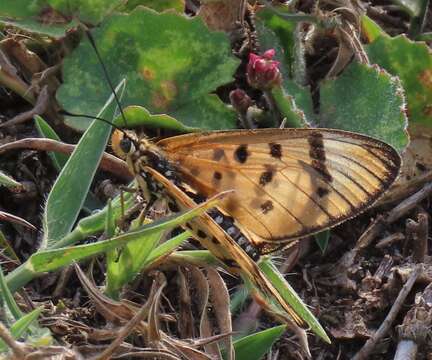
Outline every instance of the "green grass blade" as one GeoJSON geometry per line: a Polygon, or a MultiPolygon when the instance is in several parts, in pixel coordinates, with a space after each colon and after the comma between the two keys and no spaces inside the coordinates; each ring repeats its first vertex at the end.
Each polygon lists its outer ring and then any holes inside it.
{"type": "MultiPolygon", "coordinates": [[[[20,338],[30,327],[34,321],[38,318],[42,311],[42,307],[38,307],[40,308],[35,309],[29,313],[23,316],[13,324],[9,330],[13,337],[16,339],[20,338]]],[[[4,342],[0,339],[0,353],[7,351],[8,348],[4,342]]]]}
{"type": "MultiPolygon", "coordinates": [[[[101,121],[94,120],[92,124],[84,134],[80,140],[76,148],[59,175],[48,197],[44,211],[43,220],[44,235],[41,247],[43,249],[50,248],[58,241],[67,235],[71,230],[77,218],[88,192],[91,183],[109,138],[111,131],[111,126],[101,121]]],[[[112,119],[115,114],[116,105],[113,102],[113,96],[111,96],[97,117],[108,118],[112,119]]],[[[116,92],[122,91],[125,85],[123,81],[117,88],[116,92]]]]}
{"type": "Polygon", "coordinates": [[[271,282],[280,294],[295,311],[309,326],[312,331],[328,343],[331,343],[330,339],[323,328],[315,317],[303,302],[302,300],[295,291],[274,266],[268,257],[259,262],[258,264],[260,268],[266,276],[271,282]]]}
{"type": "Polygon", "coordinates": [[[9,188],[21,188],[22,186],[21,184],[12,178],[1,171],[0,172],[0,185],[2,185],[9,188]]]}
{"type": "Polygon", "coordinates": [[[7,284],[2,270],[0,266],[0,291],[1,289],[0,296],[1,301],[0,303],[4,303],[9,311],[11,313],[15,320],[19,320],[22,316],[23,314],[19,308],[12,294],[12,293],[7,285],[7,284]]]}
{"type": "Polygon", "coordinates": [[[269,351],[276,340],[284,333],[286,329],[286,325],[282,325],[267,329],[242,338],[234,342],[234,347],[237,360],[258,360],[262,359],[265,354],[269,351]]]}
{"type": "Polygon", "coordinates": [[[115,248],[122,247],[130,241],[140,239],[144,242],[151,234],[160,233],[166,230],[180,225],[201,214],[216,204],[226,193],[222,193],[201,204],[195,208],[186,212],[145,225],[138,230],[127,233],[108,240],[102,241],[96,243],[65,248],[47,250],[38,252],[30,257],[29,264],[34,272],[40,273],[50,271],[52,271],[88,257],[97,255],[101,253],[109,251],[115,248]]]}
{"type": "Polygon", "coordinates": [[[186,240],[191,236],[190,231],[185,231],[180,234],[172,238],[160,245],[155,248],[149,255],[143,264],[143,269],[150,266],[164,257],[170,254],[177,248],[186,240]]]}
{"type": "MultiPolygon", "coordinates": [[[[34,118],[36,127],[40,136],[50,139],[54,140],[61,141],[60,137],[57,134],[45,120],[41,116],[37,115],[34,118]]],[[[56,169],[60,171],[66,163],[69,157],[68,155],[60,153],[54,152],[48,152],[48,155],[51,159],[56,169]]]]}

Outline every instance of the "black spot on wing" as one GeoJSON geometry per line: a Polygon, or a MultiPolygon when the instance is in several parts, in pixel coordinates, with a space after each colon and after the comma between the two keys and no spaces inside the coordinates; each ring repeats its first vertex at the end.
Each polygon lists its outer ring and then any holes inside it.
{"type": "Polygon", "coordinates": [[[220,181],[222,178],[222,173],[218,172],[220,171],[215,171],[213,174],[213,179],[216,181],[220,181]]]}
{"type": "Polygon", "coordinates": [[[273,143],[269,143],[270,153],[270,155],[274,158],[280,159],[282,156],[282,148],[281,144],[273,143]]]}
{"type": "Polygon", "coordinates": [[[203,239],[207,237],[206,233],[204,231],[200,230],[198,230],[197,233],[198,237],[202,238],[203,239]]]}
{"type": "Polygon", "coordinates": [[[325,196],[329,193],[329,190],[327,188],[319,187],[318,186],[317,193],[320,198],[321,198],[325,196]]]}
{"type": "Polygon", "coordinates": [[[326,156],[323,139],[323,135],[318,131],[314,131],[308,136],[309,150],[309,156],[311,160],[311,165],[314,170],[321,175],[322,178],[327,182],[332,182],[333,178],[330,173],[327,167],[326,162],[326,156]]]}
{"type": "Polygon", "coordinates": [[[235,260],[223,258],[220,258],[220,259],[227,267],[236,268],[240,268],[240,267],[235,260]]]}
{"type": "Polygon", "coordinates": [[[261,206],[260,206],[263,213],[264,214],[266,214],[272,210],[273,210],[273,204],[271,200],[268,200],[263,203],[262,202],[261,206]]]}
{"type": "Polygon", "coordinates": [[[250,154],[249,153],[247,149],[247,145],[245,144],[241,144],[243,145],[239,145],[237,149],[235,150],[234,155],[234,159],[240,163],[242,163],[242,164],[246,162],[250,154]]]}
{"type": "Polygon", "coordinates": [[[272,181],[274,175],[275,169],[270,166],[267,166],[267,170],[263,172],[260,176],[259,183],[260,185],[264,186],[272,181]]]}

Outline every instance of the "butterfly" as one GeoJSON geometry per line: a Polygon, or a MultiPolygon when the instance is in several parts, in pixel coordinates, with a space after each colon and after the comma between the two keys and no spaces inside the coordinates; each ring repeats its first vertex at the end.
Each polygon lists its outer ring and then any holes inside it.
{"type": "Polygon", "coordinates": [[[146,138],[139,139],[132,133],[118,130],[113,134],[112,143],[114,151],[126,160],[139,185],[144,196],[150,203],[159,198],[169,198],[168,204],[175,210],[194,207],[200,196],[208,197],[224,191],[233,190],[219,205],[215,213],[204,215],[186,225],[198,240],[226,265],[232,273],[245,275],[266,296],[275,298],[297,324],[302,324],[302,320],[280,296],[273,286],[263,275],[254,261],[268,247],[272,248],[282,243],[291,243],[301,238],[335,226],[357,215],[372,205],[389,187],[397,177],[401,163],[399,153],[386,143],[364,135],[340,130],[308,128],[304,129],[270,129],[221,131],[194,133],[166,138],[155,143],[146,138]]]}

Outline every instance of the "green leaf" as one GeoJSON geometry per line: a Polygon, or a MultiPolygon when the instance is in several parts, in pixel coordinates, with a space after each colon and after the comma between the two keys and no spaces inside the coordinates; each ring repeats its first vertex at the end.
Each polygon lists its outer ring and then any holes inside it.
{"type": "Polygon", "coordinates": [[[156,262],[160,261],[160,259],[165,257],[172,253],[176,249],[186,240],[191,237],[191,233],[189,231],[185,231],[180,234],[166,241],[152,250],[148,257],[145,260],[142,266],[143,270],[144,269],[151,266],[156,262]]]}
{"type": "Polygon", "coordinates": [[[237,340],[233,343],[237,360],[258,360],[262,359],[265,354],[269,351],[273,345],[282,335],[286,329],[286,325],[282,325],[264,330],[242,338],[237,340]]]}
{"type": "Polygon", "coordinates": [[[127,243],[134,240],[147,241],[149,236],[160,233],[166,230],[182,224],[201,214],[210,208],[215,206],[217,203],[227,193],[222,193],[200,204],[195,208],[186,212],[145,225],[138,230],[129,232],[107,240],[101,241],[95,243],[64,248],[40,251],[30,257],[28,266],[36,273],[41,273],[54,270],[71,264],[74,262],[109,251],[115,248],[123,247],[127,243]]]}
{"type": "MultiPolygon", "coordinates": [[[[43,219],[44,235],[41,248],[50,248],[58,241],[67,235],[71,230],[77,218],[86,197],[94,175],[97,169],[110,135],[111,131],[111,126],[101,121],[95,120],[92,124],[81,138],[77,146],[59,175],[48,196],[46,205],[44,211],[43,219]]],[[[115,108],[115,104],[113,104],[113,96],[111,96],[97,117],[105,117],[114,118],[115,108]]],[[[124,89],[124,82],[121,82],[117,90],[124,89]]]]}
{"type": "Polygon", "coordinates": [[[295,311],[309,326],[312,331],[328,343],[331,343],[330,339],[323,328],[315,317],[295,291],[274,266],[271,262],[269,258],[264,258],[257,264],[263,272],[280,294],[295,311]]]}
{"type": "Polygon", "coordinates": [[[10,26],[14,26],[32,33],[44,34],[56,38],[64,37],[66,32],[67,31],[77,26],[78,22],[74,19],[70,20],[63,18],[64,23],[54,24],[49,21],[48,1],[11,0],[2,0],[0,3],[0,24],[10,26]]]}
{"type": "MultiPolygon", "coordinates": [[[[39,306],[39,308],[33,310],[29,313],[24,315],[11,326],[10,331],[14,339],[18,339],[29,329],[32,324],[39,316],[42,312],[43,308],[39,306]]],[[[7,351],[8,348],[4,342],[0,339],[0,353],[7,351]]]]}
{"type": "Polygon", "coordinates": [[[18,189],[22,188],[22,185],[18,182],[12,178],[1,171],[0,172],[0,185],[10,188],[14,188],[18,189]]]}
{"type": "MultiPolygon", "coordinates": [[[[36,127],[41,137],[52,139],[57,141],[61,141],[58,135],[44,119],[37,114],[34,118],[36,127]]],[[[99,201],[93,193],[89,192],[85,200],[83,205],[83,209],[88,213],[92,212],[103,207],[102,203],[99,201]]],[[[60,172],[66,163],[70,156],[62,153],[54,152],[47,152],[53,163],[55,168],[60,172]]]]}
{"type": "Polygon", "coordinates": [[[386,35],[385,31],[375,22],[372,19],[365,15],[364,14],[361,18],[362,35],[363,35],[367,38],[368,42],[372,42],[382,35],[386,35]]]}
{"type": "Polygon", "coordinates": [[[295,23],[283,19],[268,9],[264,11],[259,12],[259,20],[257,20],[257,31],[261,49],[266,50],[271,48],[275,49],[276,53],[274,59],[280,62],[280,70],[283,78],[282,89],[273,95],[278,107],[287,119],[287,125],[291,127],[305,127],[312,123],[315,115],[314,114],[312,100],[309,89],[298,84],[297,81],[303,81],[304,65],[304,54],[301,47],[295,45],[295,23]]]}
{"type": "MultiPolygon", "coordinates": [[[[54,130],[51,127],[43,118],[38,115],[34,117],[36,127],[40,136],[46,138],[54,140],[61,141],[61,140],[54,130]]],[[[68,155],[60,153],[54,152],[47,152],[57,170],[60,171],[66,163],[69,157],[68,155]]]]}
{"type": "Polygon", "coordinates": [[[404,88],[407,99],[408,112],[410,123],[415,122],[431,127],[432,125],[432,53],[428,46],[422,42],[414,42],[402,35],[393,38],[385,36],[378,37],[373,43],[366,46],[367,53],[371,62],[375,63],[387,70],[390,74],[398,76],[404,88]]]}
{"type": "Polygon", "coordinates": [[[314,235],[316,243],[317,243],[322,253],[324,254],[327,248],[330,236],[330,230],[327,229],[327,230],[322,231],[314,235]]]}
{"type": "Polygon", "coordinates": [[[7,26],[11,26],[16,27],[25,31],[31,33],[46,35],[53,38],[59,39],[65,37],[65,34],[70,30],[77,27],[80,24],[74,19],[69,22],[60,25],[54,24],[50,24],[42,23],[38,21],[31,18],[20,19],[12,20],[6,17],[2,17],[0,14],[0,25],[7,26]]]}
{"type": "MultiPolygon", "coordinates": [[[[81,219],[73,231],[69,233],[62,239],[56,243],[52,244],[52,248],[61,248],[69,246],[81,241],[90,236],[93,236],[103,231],[105,227],[108,209],[106,205],[103,209],[87,217],[81,219]]],[[[6,275],[6,280],[9,288],[12,293],[23,287],[30,281],[41,274],[35,271],[29,258],[26,262],[6,275]]],[[[112,200],[112,215],[117,221],[123,215],[122,211],[121,198],[122,197],[118,196],[112,200]]],[[[132,193],[126,192],[124,195],[123,209],[127,211],[134,203],[134,197],[132,193]]]]}
{"type": "Polygon", "coordinates": [[[122,116],[118,116],[114,121],[117,126],[124,127],[129,127],[131,128],[139,126],[143,126],[147,128],[164,129],[171,130],[183,133],[188,132],[197,131],[197,128],[188,127],[184,125],[171,116],[163,114],[159,115],[152,115],[148,110],[143,107],[139,106],[128,106],[123,111],[127,120],[126,125],[122,116]]]}
{"type": "Polygon", "coordinates": [[[151,252],[160,241],[163,235],[163,232],[156,232],[146,236],[144,241],[140,238],[130,241],[123,247],[112,252],[110,256],[107,256],[107,281],[106,294],[111,297],[117,299],[123,286],[130,282],[135,278],[142,268],[144,263],[150,254],[151,252]]]}
{"type": "Polygon", "coordinates": [[[265,10],[259,12],[256,21],[257,34],[261,50],[263,52],[269,49],[275,49],[275,55],[274,59],[281,62],[280,68],[281,72],[285,78],[293,78],[294,62],[294,36],[295,24],[282,19],[266,8],[265,10]]]}
{"type": "Polygon", "coordinates": [[[142,5],[146,7],[150,8],[156,11],[161,12],[166,10],[173,9],[181,13],[183,12],[185,7],[184,0],[128,0],[124,5],[124,10],[130,11],[136,8],[137,6],[142,5]]]}
{"type": "Polygon", "coordinates": [[[5,280],[5,278],[2,270],[0,266],[0,290],[1,288],[0,296],[1,302],[0,300],[0,305],[1,303],[5,305],[10,313],[11,313],[15,320],[19,320],[22,316],[23,314],[19,308],[5,280]]]}
{"type": "Polygon", "coordinates": [[[54,8],[57,11],[67,16],[78,18],[81,22],[95,24],[100,22],[108,15],[117,9],[124,1],[122,0],[46,0],[48,4],[54,8]]]}
{"type": "Polygon", "coordinates": [[[394,2],[400,5],[412,16],[418,16],[420,13],[422,6],[423,1],[421,0],[394,0],[394,2]]]}
{"type": "Polygon", "coordinates": [[[356,132],[371,136],[392,145],[400,151],[408,145],[408,137],[406,131],[407,121],[404,109],[405,104],[403,91],[398,80],[379,68],[357,63],[351,63],[338,78],[324,81],[320,89],[320,114],[318,126],[328,128],[333,128],[356,132]]]}
{"type": "MultiPolygon", "coordinates": [[[[190,19],[172,12],[159,14],[151,10],[139,7],[129,15],[114,15],[93,32],[94,38],[113,83],[117,83],[121,78],[126,78],[128,86],[122,101],[124,106],[131,105],[141,105],[153,114],[166,114],[178,120],[186,126],[208,129],[233,128],[236,122],[235,112],[229,108],[212,93],[220,86],[232,81],[232,76],[240,62],[231,55],[230,44],[226,34],[219,32],[211,32],[198,17],[190,19]]],[[[62,106],[72,112],[90,114],[94,114],[95,108],[110,92],[94,52],[87,40],[83,41],[75,51],[64,62],[64,83],[57,93],[57,97],[62,106]]],[[[67,118],[67,124],[82,130],[88,126],[88,120],[79,118],[67,118]]]]}

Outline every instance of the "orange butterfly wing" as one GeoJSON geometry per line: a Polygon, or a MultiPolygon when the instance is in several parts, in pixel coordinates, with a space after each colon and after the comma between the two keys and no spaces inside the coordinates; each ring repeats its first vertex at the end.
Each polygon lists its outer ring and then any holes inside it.
{"type": "Polygon", "coordinates": [[[286,241],[309,235],[338,224],[356,215],[371,205],[388,188],[398,175],[401,160],[396,150],[381,141],[362,135],[338,130],[322,129],[261,129],[212,132],[182,135],[165,139],[157,143],[163,150],[168,159],[177,165],[179,171],[187,182],[199,192],[209,197],[225,190],[236,190],[219,206],[226,212],[233,216],[253,239],[267,241],[286,241]]]}
{"type": "MultiPolygon", "coordinates": [[[[279,304],[287,313],[290,317],[289,320],[293,321],[299,325],[303,325],[304,321],[279,293],[270,281],[266,278],[257,265],[231,237],[207,214],[203,214],[195,219],[191,220],[190,223],[195,238],[216,257],[225,264],[231,273],[244,276],[267,298],[276,300],[279,304]],[[198,236],[200,232],[204,235],[198,236]]],[[[189,209],[195,207],[196,203],[190,198],[180,189],[161,174],[152,168],[146,167],[145,171],[153,176],[158,183],[162,184],[167,192],[175,201],[178,206],[183,209],[189,209]]]]}

